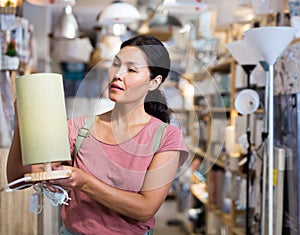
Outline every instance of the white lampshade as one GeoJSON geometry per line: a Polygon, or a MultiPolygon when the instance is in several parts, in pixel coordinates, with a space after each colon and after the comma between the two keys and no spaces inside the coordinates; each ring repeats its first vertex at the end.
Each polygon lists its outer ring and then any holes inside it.
{"type": "Polygon", "coordinates": [[[202,13],[207,10],[208,10],[208,4],[206,3],[195,1],[188,0],[190,1],[183,0],[179,0],[175,1],[171,0],[168,0],[164,1],[162,6],[164,10],[167,10],[169,14],[176,15],[176,16],[181,15],[187,15],[191,16],[194,15],[198,15],[202,13]]]}
{"type": "Polygon", "coordinates": [[[251,89],[245,89],[237,94],[234,105],[237,111],[241,114],[250,114],[254,112],[258,109],[259,105],[259,96],[257,92],[251,89]]]}
{"type": "Polygon", "coordinates": [[[264,59],[269,65],[273,65],[292,40],[296,33],[296,29],[291,27],[283,26],[269,26],[265,27],[262,27],[249,29],[244,33],[245,41],[258,50],[264,59]]]}
{"type": "Polygon", "coordinates": [[[27,2],[34,5],[45,6],[66,6],[71,5],[69,6],[74,6],[76,2],[76,0],[27,0],[27,2]]]}
{"type": "Polygon", "coordinates": [[[141,20],[141,16],[137,8],[132,5],[131,4],[119,1],[116,1],[111,3],[108,7],[104,9],[99,18],[98,23],[100,25],[109,25],[118,23],[121,24],[129,24],[134,23],[140,20],[141,20]]]}
{"type": "Polygon", "coordinates": [[[230,43],[226,44],[227,49],[228,49],[231,54],[240,65],[254,65],[258,63],[257,53],[254,52],[255,49],[249,46],[247,42],[243,40],[237,40],[239,41],[234,41],[230,43]]]}

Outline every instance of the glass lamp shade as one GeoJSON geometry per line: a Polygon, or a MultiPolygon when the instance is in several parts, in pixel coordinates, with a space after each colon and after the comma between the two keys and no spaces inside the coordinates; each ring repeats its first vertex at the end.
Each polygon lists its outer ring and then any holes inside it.
{"type": "Polygon", "coordinates": [[[74,6],[76,2],[76,0],[27,0],[27,2],[34,5],[45,6],[66,6],[71,5],[69,6],[74,6]]]}
{"type": "Polygon", "coordinates": [[[243,40],[237,40],[239,41],[234,41],[230,43],[226,44],[227,49],[228,49],[231,54],[240,65],[248,65],[252,64],[254,65],[258,63],[258,60],[257,53],[255,53],[253,48],[249,46],[247,42],[243,40]]]}
{"type": "Polygon", "coordinates": [[[64,9],[63,13],[60,17],[56,26],[54,30],[54,37],[56,38],[60,38],[73,39],[79,36],[79,27],[75,17],[72,12],[72,7],[70,6],[66,6],[64,9]]]}
{"type": "Polygon", "coordinates": [[[118,23],[121,24],[129,24],[134,23],[140,20],[141,20],[141,16],[138,10],[132,5],[128,3],[122,2],[113,2],[113,3],[108,6],[108,7],[104,9],[100,16],[98,20],[98,24],[101,25],[110,25],[118,23]]]}
{"type": "Polygon", "coordinates": [[[291,27],[283,26],[269,26],[265,27],[254,28],[247,30],[244,34],[244,40],[252,46],[260,53],[263,58],[269,65],[273,65],[285,49],[293,39],[296,33],[296,29],[291,27]]]}

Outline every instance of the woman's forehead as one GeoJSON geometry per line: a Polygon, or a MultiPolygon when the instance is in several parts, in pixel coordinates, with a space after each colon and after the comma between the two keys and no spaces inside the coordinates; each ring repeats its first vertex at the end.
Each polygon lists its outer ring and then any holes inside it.
{"type": "Polygon", "coordinates": [[[125,46],[127,47],[122,48],[118,54],[117,55],[118,58],[123,62],[129,62],[141,65],[147,65],[147,63],[146,56],[142,50],[137,47],[129,46],[125,46]]]}

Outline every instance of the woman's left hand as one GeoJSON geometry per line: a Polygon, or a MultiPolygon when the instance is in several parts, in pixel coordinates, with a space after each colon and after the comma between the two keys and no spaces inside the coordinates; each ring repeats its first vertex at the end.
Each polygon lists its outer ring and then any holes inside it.
{"type": "Polygon", "coordinates": [[[53,170],[71,170],[71,176],[66,178],[49,180],[49,184],[56,185],[58,185],[62,187],[67,190],[74,189],[80,189],[86,182],[89,175],[77,168],[68,166],[60,165],[61,166],[57,166],[53,167],[53,170]]]}

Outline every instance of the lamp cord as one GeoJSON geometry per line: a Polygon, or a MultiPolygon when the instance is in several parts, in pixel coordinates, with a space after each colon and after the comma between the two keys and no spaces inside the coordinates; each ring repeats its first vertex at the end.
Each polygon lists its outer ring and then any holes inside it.
{"type": "Polygon", "coordinates": [[[48,189],[45,185],[45,184],[40,183],[32,184],[25,184],[15,188],[9,188],[12,186],[23,182],[30,181],[30,177],[25,177],[18,179],[0,188],[0,193],[3,192],[11,192],[28,187],[33,186],[34,190],[36,191],[31,197],[29,203],[29,208],[31,212],[35,214],[39,214],[41,213],[43,208],[43,204],[42,195],[44,194],[49,200],[51,204],[51,205],[56,207],[63,204],[68,206],[68,201],[72,199],[69,196],[67,191],[61,187],[56,185],[52,185],[50,186],[57,189],[61,192],[53,192],[48,189]]]}

